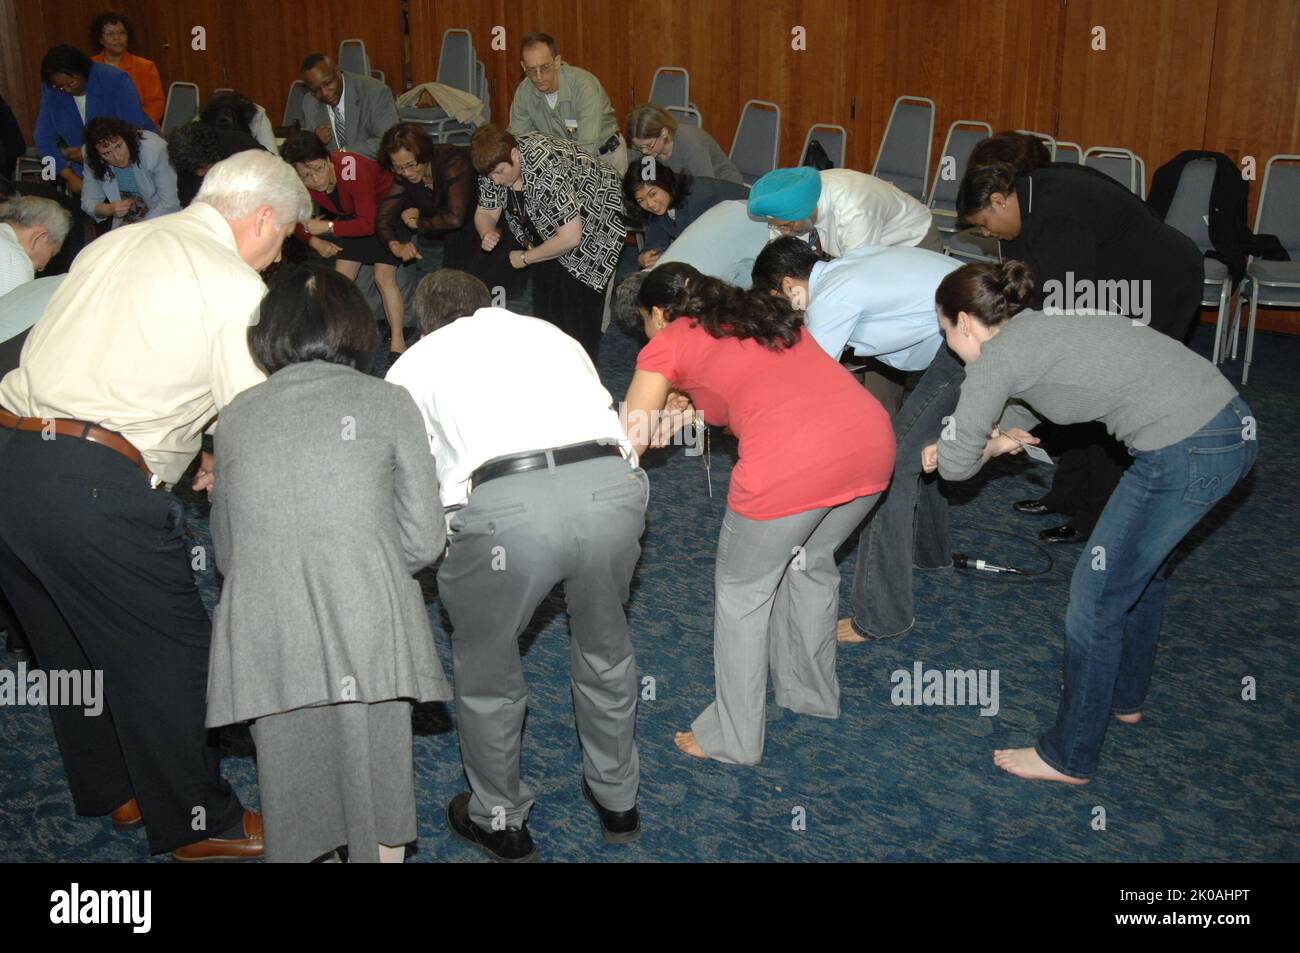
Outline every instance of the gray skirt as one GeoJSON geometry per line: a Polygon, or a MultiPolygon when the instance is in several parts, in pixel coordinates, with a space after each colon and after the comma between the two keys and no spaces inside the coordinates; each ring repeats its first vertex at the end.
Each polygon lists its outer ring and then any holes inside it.
{"type": "Polygon", "coordinates": [[[417,837],[411,720],[412,703],[404,699],[371,704],[349,703],[306,708],[260,718],[252,723],[251,733],[257,749],[257,767],[265,837],[265,857],[268,862],[310,862],[346,844],[350,862],[378,862],[378,844],[396,846],[413,842],[417,837]]]}

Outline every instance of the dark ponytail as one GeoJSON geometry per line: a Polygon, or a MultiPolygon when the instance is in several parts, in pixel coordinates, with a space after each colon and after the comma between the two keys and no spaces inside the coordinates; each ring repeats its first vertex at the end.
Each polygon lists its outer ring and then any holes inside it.
{"type": "Polygon", "coordinates": [[[959,313],[964,311],[978,319],[980,323],[990,328],[999,326],[1027,307],[1034,288],[1034,283],[1031,270],[1024,262],[1008,261],[1000,264],[982,263],[966,265],[947,275],[936,291],[935,303],[941,313],[951,322],[955,322],[959,313]]]}
{"type": "Polygon", "coordinates": [[[772,351],[781,351],[798,342],[803,322],[802,315],[792,309],[785,300],[774,296],[750,294],[718,279],[703,275],[690,265],[673,262],[658,267],[646,274],[637,293],[637,304],[641,309],[662,308],[671,320],[683,317],[692,319],[714,338],[732,337],[743,340],[753,339],[772,351]]]}

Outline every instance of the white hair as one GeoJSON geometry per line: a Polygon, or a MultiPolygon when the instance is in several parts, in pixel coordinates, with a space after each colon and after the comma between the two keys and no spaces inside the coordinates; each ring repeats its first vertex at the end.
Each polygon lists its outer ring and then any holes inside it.
{"type": "Polygon", "coordinates": [[[61,245],[69,233],[72,222],[72,215],[57,202],[51,199],[35,196],[16,196],[0,204],[0,223],[26,228],[40,228],[46,231],[51,242],[56,245],[61,245]]]}
{"type": "Polygon", "coordinates": [[[308,221],[311,214],[311,198],[295,170],[281,158],[265,150],[247,150],[236,154],[211,166],[195,199],[212,206],[230,222],[245,218],[262,205],[270,205],[279,226],[308,221]]]}

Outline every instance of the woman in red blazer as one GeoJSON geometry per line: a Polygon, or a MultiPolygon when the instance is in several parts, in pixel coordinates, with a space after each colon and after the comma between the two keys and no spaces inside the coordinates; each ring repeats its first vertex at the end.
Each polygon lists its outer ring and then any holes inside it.
{"type": "Polygon", "coordinates": [[[316,204],[329,217],[316,217],[298,227],[298,237],[324,258],[335,258],[336,270],[354,281],[362,264],[373,266],[375,283],[380,293],[391,333],[391,350],[395,355],[407,349],[404,337],[404,303],[397,281],[397,268],[402,262],[392,254],[375,232],[379,205],[394,188],[393,176],[368,157],[345,151],[329,151],[312,132],[300,131],[288,137],[281,148],[281,156],[295,168],[316,204]]]}

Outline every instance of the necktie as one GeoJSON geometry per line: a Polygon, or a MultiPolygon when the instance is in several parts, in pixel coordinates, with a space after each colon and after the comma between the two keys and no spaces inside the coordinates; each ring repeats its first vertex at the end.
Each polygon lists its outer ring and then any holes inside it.
{"type": "Polygon", "coordinates": [[[809,241],[810,247],[819,255],[823,254],[823,250],[819,234],[815,228],[811,234],[809,241]]]}
{"type": "Polygon", "coordinates": [[[336,106],[331,107],[335,123],[335,137],[336,145],[339,150],[345,150],[347,142],[344,118],[341,110],[336,106]]]}

